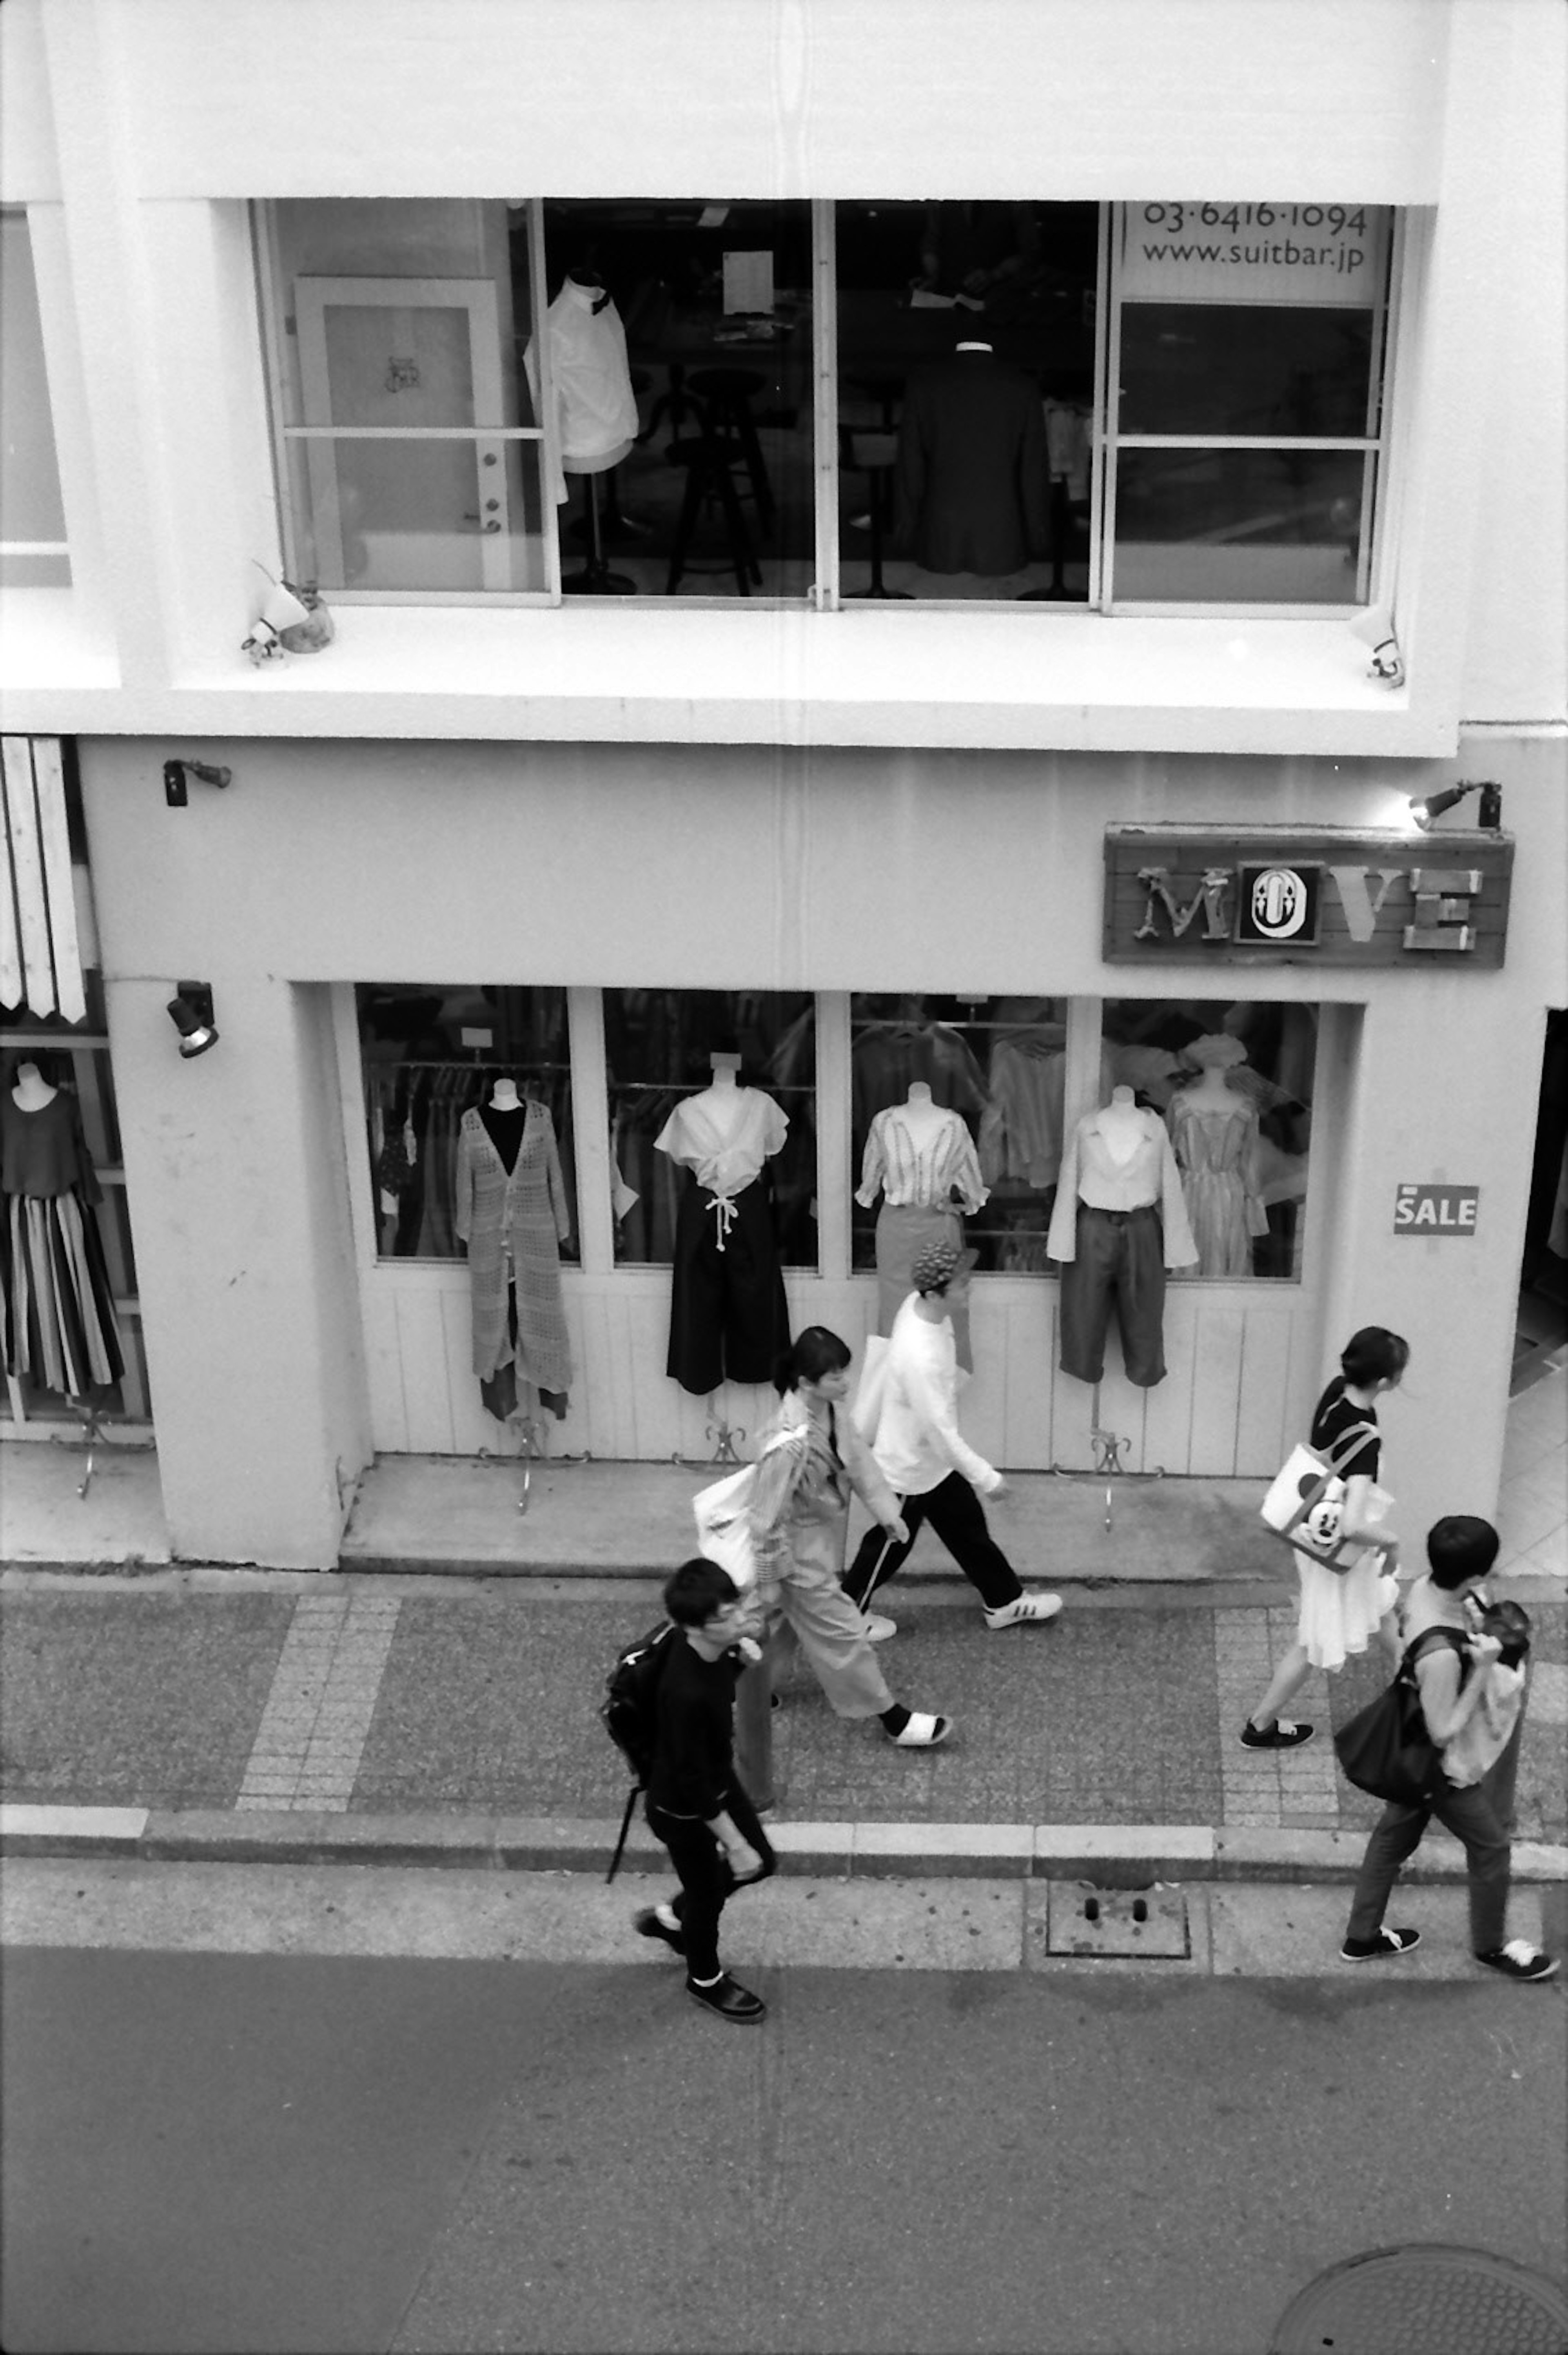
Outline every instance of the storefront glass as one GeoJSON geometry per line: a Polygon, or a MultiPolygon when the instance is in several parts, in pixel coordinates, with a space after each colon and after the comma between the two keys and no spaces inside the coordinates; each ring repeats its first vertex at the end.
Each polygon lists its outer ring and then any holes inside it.
{"type": "Polygon", "coordinates": [[[498,1083],[509,1083],[520,1099],[541,1103],[551,1118],[571,1232],[559,1248],[568,1262],[578,1257],[574,1134],[565,990],[547,986],[360,985],[356,992],[364,1076],[367,1132],[379,1256],[384,1259],[452,1260],[464,1256],[454,1223],[459,1131],[465,1114],[493,1102],[498,1083]]]}
{"type": "Polygon", "coordinates": [[[738,1086],[765,1092],[785,1115],[789,1125],[783,1146],[765,1161],[762,1181],[770,1190],[780,1258],[786,1266],[816,1268],[816,1001],[806,993],[655,990],[606,990],[603,998],[615,1256],[618,1263],[672,1263],[677,1207],[691,1177],[656,1145],[676,1108],[732,1077],[738,1086]]]}
{"type": "Polygon", "coordinates": [[[1081,602],[1088,593],[1087,535],[1098,216],[1095,205],[947,201],[936,204],[844,202],[836,206],[840,586],[845,597],[1012,598],[1051,587],[1081,602]]]}
{"type": "Polygon", "coordinates": [[[389,595],[545,591],[542,437],[529,387],[528,348],[535,330],[527,218],[496,202],[388,200],[282,200],[265,212],[273,328],[274,402],[282,437],[293,578],[325,588],[389,595]]]}
{"type": "Polygon", "coordinates": [[[1159,1114],[1171,1138],[1199,1263],[1179,1273],[1186,1280],[1241,1281],[1266,1279],[1300,1281],[1317,1032],[1317,1008],[1293,1003],[1125,999],[1104,1002],[1100,1101],[1115,1086],[1130,1087],[1137,1102],[1159,1114]]]}

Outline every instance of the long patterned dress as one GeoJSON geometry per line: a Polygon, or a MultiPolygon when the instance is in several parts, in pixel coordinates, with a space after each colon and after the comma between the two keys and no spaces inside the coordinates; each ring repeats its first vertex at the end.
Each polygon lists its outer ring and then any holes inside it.
{"type": "Polygon", "coordinates": [[[1197,1274],[1207,1278],[1246,1278],[1253,1273],[1252,1239],[1268,1232],[1267,1217],[1260,1198],[1259,1118],[1254,1104],[1238,1095],[1233,1108],[1195,1106],[1179,1094],[1172,1102],[1169,1117],[1174,1153],[1181,1174],[1183,1193],[1199,1261],[1197,1274]]]}
{"type": "Polygon", "coordinates": [[[515,1359],[519,1376],[541,1390],[562,1394],[571,1386],[573,1367],[561,1294],[559,1245],[571,1233],[571,1211],[549,1113],[543,1103],[529,1102],[515,1165],[509,1174],[476,1109],[464,1112],[458,1135],[454,1218],[457,1235],[468,1247],[473,1316],[473,1369],[483,1383],[515,1359]],[[508,1285],[514,1285],[517,1329],[515,1344],[510,1328],[508,1285]]]}

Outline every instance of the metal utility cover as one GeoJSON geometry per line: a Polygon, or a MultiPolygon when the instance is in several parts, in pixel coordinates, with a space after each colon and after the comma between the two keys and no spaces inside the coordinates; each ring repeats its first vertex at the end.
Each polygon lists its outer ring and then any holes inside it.
{"type": "Polygon", "coordinates": [[[1049,1890],[1047,1954],[1084,1958],[1115,1957],[1190,1958],[1190,1946],[1186,1894],[1173,1890],[1098,1890],[1080,1884],[1051,1882],[1049,1890]]]}

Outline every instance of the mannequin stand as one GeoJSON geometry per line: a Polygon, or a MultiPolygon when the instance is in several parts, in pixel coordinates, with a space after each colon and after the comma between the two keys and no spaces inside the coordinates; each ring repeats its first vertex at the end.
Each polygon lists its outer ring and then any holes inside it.
{"type": "Polygon", "coordinates": [[[521,1403],[505,1418],[503,1429],[515,1436],[517,1444],[513,1449],[481,1447],[478,1452],[480,1461],[521,1463],[523,1469],[522,1493],[517,1503],[519,1514],[527,1514],[529,1508],[532,1467],[535,1463],[586,1463],[592,1459],[587,1449],[579,1455],[553,1456],[549,1446],[548,1421],[539,1408],[536,1391],[530,1383],[526,1386],[528,1406],[521,1403]]]}
{"type": "Polygon", "coordinates": [[[1051,483],[1051,516],[1052,579],[1048,586],[1022,592],[1017,602],[1057,601],[1073,597],[1075,602],[1085,602],[1087,591],[1082,597],[1069,590],[1065,581],[1066,548],[1068,533],[1071,527],[1070,507],[1065,476],[1053,476],[1051,483]]]}
{"type": "Polygon", "coordinates": [[[561,581],[562,594],[627,595],[636,594],[636,584],[630,577],[609,570],[603,551],[598,486],[600,476],[595,474],[584,474],[581,478],[585,487],[585,521],[591,553],[585,570],[561,581]]]}
{"type": "MultiPolygon", "coordinates": [[[[720,1401],[721,1393],[716,1390],[706,1401],[708,1417],[704,1426],[704,1437],[713,1445],[714,1453],[701,1461],[703,1466],[743,1465],[747,1460],[737,1451],[748,1435],[745,1426],[731,1425],[725,1418],[720,1401]]],[[[671,1460],[684,1468],[703,1468],[677,1450],[671,1460]]]]}
{"type": "Polygon", "coordinates": [[[1131,1435],[1120,1435],[1102,1426],[1100,1412],[1100,1384],[1096,1381],[1092,1390],[1090,1443],[1095,1459],[1091,1469],[1083,1471],[1052,1463],[1051,1475],[1067,1479],[1103,1479],[1105,1483],[1104,1529],[1109,1532],[1113,1527],[1115,1480],[1160,1479],[1166,1476],[1163,1465],[1141,1472],[1123,1465],[1121,1454],[1134,1444],[1131,1435]]]}
{"type": "MultiPolygon", "coordinates": [[[[98,1407],[71,1399],[68,1401],[82,1424],[81,1443],[85,1450],[85,1470],[77,1490],[79,1498],[85,1499],[94,1474],[96,1453],[99,1447],[108,1444],[98,1407]]],[[[72,1444],[62,1441],[56,1444],[72,1444]]]]}

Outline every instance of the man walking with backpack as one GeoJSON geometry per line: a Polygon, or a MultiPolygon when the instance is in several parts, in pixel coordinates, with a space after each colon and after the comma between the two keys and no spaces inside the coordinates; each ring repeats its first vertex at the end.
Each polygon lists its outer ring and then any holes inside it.
{"type": "Polygon", "coordinates": [[[722,1568],[700,1556],[682,1563],[665,1585],[664,1606],[676,1629],[658,1681],[652,1764],[645,1808],[650,1828],[668,1850],[682,1888],[673,1902],[639,1912],[634,1923],[641,1935],[661,1939],[687,1961],[687,1989],[695,2000],[728,2022],[753,2024],[765,2018],[765,2003],[722,1970],[718,1956],[718,1928],[724,1905],[734,1889],[773,1874],[777,1860],[735,1771],[733,1750],[734,1687],[746,1663],[736,1648],[752,1616],[752,1607],[722,1568]]]}

